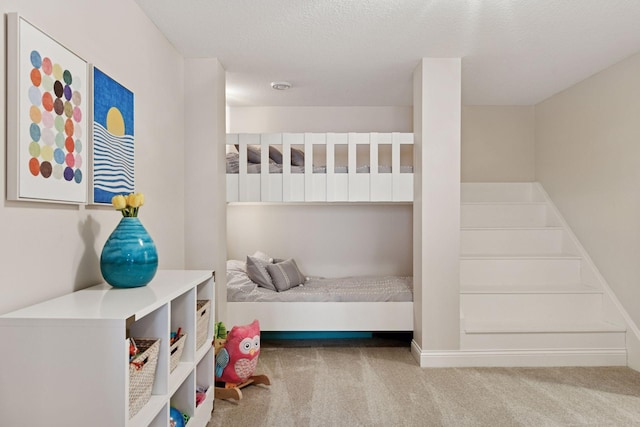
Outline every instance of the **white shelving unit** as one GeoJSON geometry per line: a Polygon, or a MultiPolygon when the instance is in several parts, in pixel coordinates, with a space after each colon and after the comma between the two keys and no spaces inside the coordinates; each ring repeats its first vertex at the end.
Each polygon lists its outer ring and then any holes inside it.
{"type": "Polygon", "coordinates": [[[205,427],[211,416],[214,396],[213,339],[214,276],[207,271],[160,270],[147,286],[139,288],[119,289],[102,284],[0,316],[0,411],[3,425],[49,425],[109,427],[168,426],[170,405],[191,416],[187,427],[205,427]],[[154,384],[150,401],[136,414],[129,419],[129,399],[128,338],[161,338],[154,384]],[[208,337],[202,348],[196,348],[196,300],[210,300],[208,337]],[[179,327],[187,334],[185,346],[178,366],[170,373],[169,335],[179,327]],[[197,408],[195,402],[196,385],[208,386],[207,398],[197,408]]]}

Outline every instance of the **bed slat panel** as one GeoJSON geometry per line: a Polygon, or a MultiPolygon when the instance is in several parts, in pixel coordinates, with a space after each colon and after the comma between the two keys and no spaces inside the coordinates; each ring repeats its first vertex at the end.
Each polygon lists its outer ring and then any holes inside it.
{"type": "Polygon", "coordinates": [[[266,331],[413,331],[413,302],[407,302],[262,302],[227,302],[227,317],[224,321],[228,325],[242,325],[250,323],[255,319],[259,320],[261,330],[266,331]]]}
{"type": "Polygon", "coordinates": [[[413,181],[414,173],[400,173],[401,167],[401,145],[413,145],[413,134],[409,133],[397,133],[393,135],[397,141],[397,151],[393,153],[394,160],[397,164],[398,175],[394,175],[393,201],[413,201],[413,181]]]}
{"type": "Polygon", "coordinates": [[[326,135],[326,184],[327,188],[326,193],[326,201],[336,201],[335,190],[336,185],[335,178],[335,144],[339,138],[338,134],[330,133],[326,135]]]}
{"type": "Polygon", "coordinates": [[[259,135],[253,134],[240,134],[238,139],[239,145],[239,201],[246,202],[260,201],[260,185],[261,183],[258,174],[247,174],[247,145],[259,145],[260,139],[259,135]]]}
{"type": "Polygon", "coordinates": [[[402,173],[397,179],[398,188],[396,193],[394,193],[394,201],[405,202],[409,202],[413,201],[413,174],[406,173],[402,173]]]}
{"type": "Polygon", "coordinates": [[[317,202],[371,201],[378,202],[396,201],[401,202],[409,202],[413,200],[413,173],[401,173],[401,145],[413,145],[413,133],[368,133],[303,133],[265,134],[227,134],[227,145],[237,145],[239,153],[239,174],[227,174],[227,202],[296,202],[300,201],[317,202]],[[305,173],[292,173],[291,168],[291,145],[304,145],[305,161],[305,173]],[[259,146],[261,150],[261,164],[260,173],[249,174],[247,168],[247,145],[259,146]],[[282,173],[271,173],[269,166],[269,148],[272,144],[281,148],[283,158],[282,173]],[[391,173],[380,173],[380,145],[391,145],[391,173]],[[369,150],[369,173],[358,173],[358,145],[367,145],[369,150]],[[336,146],[343,146],[347,147],[347,173],[336,173],[336,146]],[[327,157],[317,163],[326,165],[326,171],[322,173],[314,173],[314,145],[323,145],[327,157]]]}
{"type": "Polygon", "coordinates": [[[227,174],[226,177],[227,199],[227,202],[239,202],[238,193],[238,188],[239,182],[238,184],[239,174],[227,174]]]}
{"type": "Polygon", "coordinates": [[[399,201],[401,192],[402,191],[400,183],[400,137],[398,133],[392,133],[392,168],[391,175],[392,173],[393,191],[393,201],[399,201]]]}
{"type": "Polygon", "coordinates": [[[261,178],[260,174],[254,174],[246,174],[245,184],[246,188],[245,195],[245,199],[240,201],[256,202],[261,201],[261,178]]]}
{"type": "Polygon", "coordinates": [[[281,143],[282,134],[260,134],[261,174],[261,193],[260,200],[263,201],[273,202],[282,201],[282,178],[279,173],[276,177],[276,175],[270,173],[270,168],[269,145],[280,145],[281,143]]]}
{"type": "Polygon", "coordinates": [[[283,169],[282,174],[282,198],[283,202],[288,202],[293,201],[292,197],[291,162],[291,145],[296,143],[296,137],[294,134],[286,133],[282,135],[282,154],[283,158],[282,165],[283,169]]]}
{"type": "MultiPolygon", "coordinates": [[[[239,201],[239,174],[227,174],[226,176],[227,202],[235,202],[239,201]]],[[[226,134],[226,146],[233,146],[238,144],[238,134],[226,134]]]]}
{"type": "MultiPolygon", "coordinates": [[[[321,202],[328,201],[327,189],[328,187],[328,177],[327,173],[313,173],[313,162],[310,166],[312,178],[312,201],[317,201],[321,202]]],[[[311,133],[311,141],[312,145],[318,145],[325,146],[328,153],[329,149],[327,146],[326,134],[311,133]]],[[[305,152],[305,172],[306,170],[306,150],[305,152]]],[[[327,170],[329,169],[329,165],[327,163],[327,170]]],[[[313,146],[310,151],[313,153],[313,146]]]]}
{"type": "Polygon", "coordinates": [[[313,135],[310,133],[305,133],[304,136],[305,168],[304,172],[305,178],[305,201],[315,201],[314,199],[313,164],[313,135]]]}
{"type": "Polygon", "coordinates": [[[369,174],[361,173],[357,173],[358,164],[357,159],[358,145],[367,145],[367,149],[371,150],[369,134],[357,133],[348,133],[348,174],[349,178],[348,187],[348,201],[370,201],[370,178],[369,174]]]}
{"type": "Polygon", "coordinates": [[[291,197],[290,201],[295,202],[303,202],[305,199],[305,175],[301,173],[291,174],[291,184],[290,189],[291,193],[291,197]]]}

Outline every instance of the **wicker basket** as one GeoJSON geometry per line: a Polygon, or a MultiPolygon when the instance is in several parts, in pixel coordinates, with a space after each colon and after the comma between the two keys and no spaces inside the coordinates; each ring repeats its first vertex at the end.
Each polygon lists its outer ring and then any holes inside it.
{"type": "Polygon", "coordinates": [[[208,333],[209,321],[209,314],[210,300],[197,300],[196,327],[196,349],[200,348],[204,345],[207,338],[208,333]]]}
{"type": "Polygon", "coordinates": [[[129,364],[129,418],[131,418],[149,401],[153,387],[158,358],[160,339],[134,339],[140,353],[129,364]]]}
{"type": "Polygon", "coordinates": [[[177,366],[180,361],[186,339],[186,334],[182,334],[180,338],[171,345],[170,350],[170,372],[172,372],[177,366]]]}

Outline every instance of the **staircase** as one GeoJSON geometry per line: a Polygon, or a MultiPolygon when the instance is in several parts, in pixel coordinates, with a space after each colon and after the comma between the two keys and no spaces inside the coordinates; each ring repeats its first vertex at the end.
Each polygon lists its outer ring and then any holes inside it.
{"type": "Polygon", "coordinates": [[[461,246],[460,269],[461,350],[474,356],[478,366],[563,366],[626,365],[625,323],[606,291],[607,287],[588,257],[540,185],[536,183],[463,183],[461,187],[461,246]]]}

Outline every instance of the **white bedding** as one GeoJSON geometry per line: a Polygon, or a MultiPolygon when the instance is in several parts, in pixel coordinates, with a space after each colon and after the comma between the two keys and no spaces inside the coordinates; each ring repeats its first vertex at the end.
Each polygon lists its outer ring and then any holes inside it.
{"type": "Polygon", "coordinates": [[[232,302],[391,302],[407,302],[413,300],[412,283],[412,277],[380,276],[364,276],[340,278],[333,278],[311,277],[303,285],[281,292],[277,292],[260,287],[250,280],[246,274],[244,261],[230,260],[227,263],[227,301],[232,302]]]}

